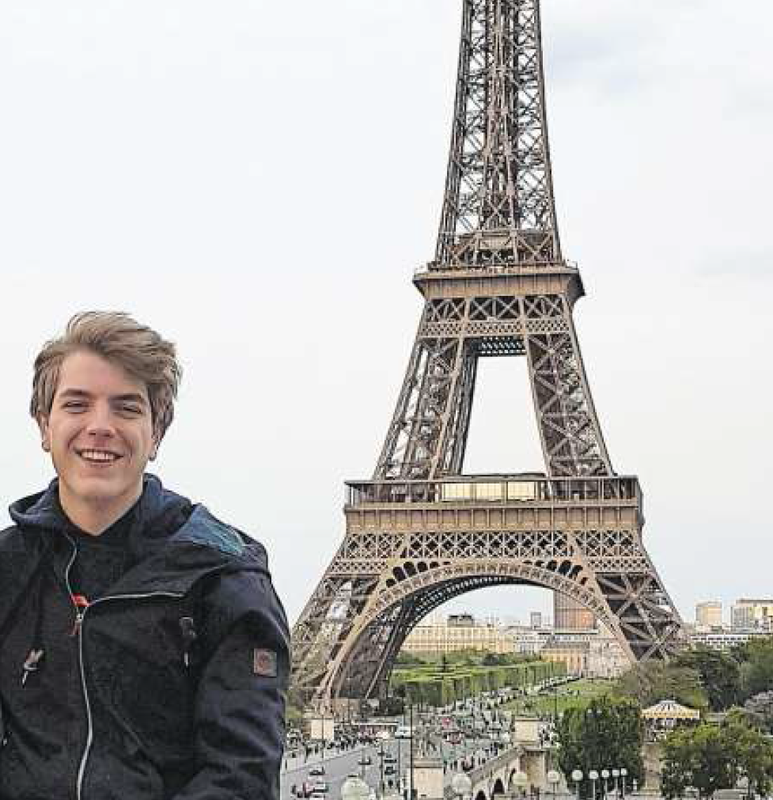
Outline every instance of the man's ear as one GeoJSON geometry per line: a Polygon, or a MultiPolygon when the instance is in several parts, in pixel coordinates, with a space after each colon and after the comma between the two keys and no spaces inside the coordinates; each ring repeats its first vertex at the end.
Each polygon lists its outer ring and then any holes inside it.
{"type": "Polygon", "coordinates": [[[36,419],[41,435],[41,447],[46,452],[50,452],[51,447],[50,442],[50,431],[48,417],[47,415],[40,414],[36,419]]]}

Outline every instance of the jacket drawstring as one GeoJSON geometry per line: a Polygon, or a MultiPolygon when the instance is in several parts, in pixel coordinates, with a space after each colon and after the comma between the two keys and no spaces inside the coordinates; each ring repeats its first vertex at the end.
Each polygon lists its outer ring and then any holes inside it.
{"type": "Polygon", "coordinates": [[[46,547],[36,568],[35,575],[36,585],[33,591],[33,603],[32,614],[35,620],[33,632],[32,646],[22,666],[21,684],[24,686],[30,674],[39,670],[43,664],[45,653],[43,645],[43,622],[46,582],[46,567],[50,566],[49,553],[51,547],[46,547]]]}
{"type": "Polygon", "coordinates": [[[183,639],[183,663],[186,668],[191,667],[192,660],[191,656],[196,641],[198,637],[193,618],[187,616],[180,618],[179,623],[183,639]]]}

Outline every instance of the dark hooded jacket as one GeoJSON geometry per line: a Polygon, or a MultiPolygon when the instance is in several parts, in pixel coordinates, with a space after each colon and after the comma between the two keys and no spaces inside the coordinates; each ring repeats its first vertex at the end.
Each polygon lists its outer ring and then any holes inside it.
{"type": "Polygon", "coordinates": [[[10,509],[15,526],[0,534],[0,704],[3,732],[0,738],[0,800],[257,800],[277,798],[284,737],[284,706],[289,666],[289,637],[285,615],[273,589],[263,546],[213,517],[207,510],[163,489],[158,479],[148,476],[127,535],[128,568],[119,580],[83,610],[74,602],[70,571],[77,558],[77,539],[69,535],[58,506],[56,481],[45,492],[17,502],[10,509]]]}

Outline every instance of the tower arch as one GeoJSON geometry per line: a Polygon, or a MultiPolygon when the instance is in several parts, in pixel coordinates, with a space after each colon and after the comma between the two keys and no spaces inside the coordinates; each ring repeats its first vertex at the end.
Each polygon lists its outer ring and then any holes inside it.
{"type": "Polygon", "coordinates": [[[589,578],[580,572],[570,577],[542,566],[514,562],[470,561],[442,566],[404,579],[389,593],[378,593],[379,601],[359,615],[359,635],[349,635],[349,647],[340,650],[328,669],[328,683],[324,690],[326,703],[356,688],[364,696],[381,695],[389,679],[392,667],[402,645],[412,629],[436,608],[457,597],[486,587],[510,585],[529,585],[563,592],[591,611],[616,634],[620,645],[631,655],[625,638],[616,628],[616,621],[587,585],[589,578]],[[379,634],[384,627],[390,627],[388,638],[379,634]],[[380,649],[379,658],[374,662],[373,655],[380,649]],[[359,674],[352,678],[352,670],[359,674]]]}

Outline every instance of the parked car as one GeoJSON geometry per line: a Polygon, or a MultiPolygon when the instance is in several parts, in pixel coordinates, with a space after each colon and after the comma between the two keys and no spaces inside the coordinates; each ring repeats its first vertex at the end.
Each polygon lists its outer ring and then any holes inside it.
{"type": "Polygon", "coordinates": [[[396,762],[396,758],[393,754],[389,753],[385,753],[384,760],[385,764],[388,764],[396,762]]]}
{"type": "Polygon", "coordinates": [[[309,776],[318,776],[325,775],[325,766],[321,765],[316,765],[311,767],[309,771],[309,776]]]}
{"type": "Polygon", "coordinates": [[[359,766],[367,766],[372,764],[372,760],[371,755],[363,754],[358,761],[359,766]]]}
{"type": "Polygon", "coordinates": [[[313,783],[312,788],[313,793],[325,793],[329,791],[328,783],[324,781],[317,781],[313,783]]]}

